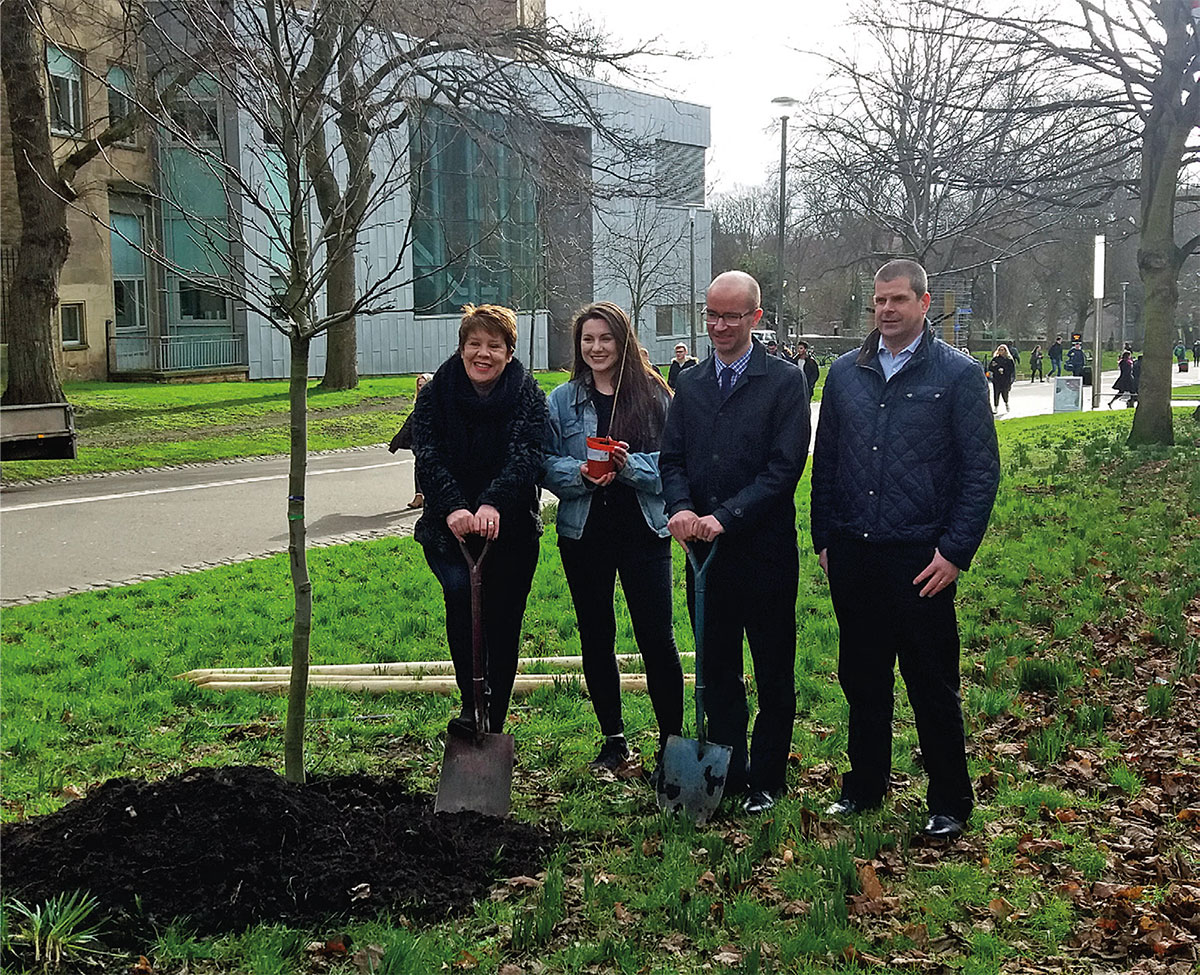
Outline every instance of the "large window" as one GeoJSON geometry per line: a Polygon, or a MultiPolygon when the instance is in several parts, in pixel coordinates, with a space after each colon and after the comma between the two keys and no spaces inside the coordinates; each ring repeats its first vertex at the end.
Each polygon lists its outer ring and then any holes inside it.
{"type": "Polygon", "coordinates": [[[436,108],[429,109],[415,130],[411,154],[419,180],[414,246],[415,304],[418,314],[453,314],[465,303],[497,303],[521,309],[530,309],[536,300],[537,271],[540,249],[533,183],[519,149],[521,135],[496,116],[474,118],[469,129],[436,108]]]}
{"type": "Polygon", "coordinates": [[[201,76],[194,79],[187,85],[173,92],[167,107],[173,125],[164,131],[169,142],[202,145],[215,145],[219,143],[219,113],[216,81],[210,76],[201,76]]]}
{"type": "Polygon", "coordinates": [[[62,134],[78,135],[84,131],[84,103],[82,83],[82,55],[47,44],[47,67],[50,83],[50,115],[52,131],[62,134]]]}
{"type": "MultiPolygon", "coordinates": [[[[108,125],[115,125],[126,119],[133,111],[133,76],[129,70],[119,65],[114,65],[109,68],[106,78],[108,90],[108,125]]],[[[124,142],[133,142],[135,134],[131,133],[124,142]]]]}
{"type": "Polygon", "coordinates": [[[224,297],[187,280],[179,280],[179,311],[181,323],[192,323],[223,322],[227,320],[226,301],[224,297]]]}
{"type": "MultiPolygon", "coordinates": [[[[656,336],[661,337],[681,336],[690,334],[692,323],[688,316],[689,308],[687,304],[676,304],[672,305],[656,305],[656,336]]],[[[692,313],[696,317],[699,306],[692,307],[692,313]]]]}
{"type": "Polygon", "coordinates": [[[84,308],[84,303],[64,303],[59,306],[60,314],[61,341],[64,348],[83,348],[86,344],[86,338],[84,308]]]}
{"type": "Polygon", "coordinates": [[[114,307],[114,324],[119,334],[146,334],[148,324],[145,261],[143,250],[143,224],[141,218],[132,214],[113,212],[110,218],[110,239],[113,281],[114,307]]]}
{"type": "Polygon", "coordinates": [[[703,206],[705,199],[705,147],[662,140],[657,140],[656,146],[655,172],[659,199],[679,204],[703,206]]]}

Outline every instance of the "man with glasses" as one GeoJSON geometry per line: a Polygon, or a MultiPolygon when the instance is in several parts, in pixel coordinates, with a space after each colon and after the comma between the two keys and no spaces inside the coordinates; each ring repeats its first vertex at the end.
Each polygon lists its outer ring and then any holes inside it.
{"type": "Polygon", "coordinates": [[[997,439],[983,370],[943,341],[925,318],[930,302],[925,270],[913,260],[892,260],[877,271],[874,287],[875,327],[859,350],[841,356],[828,368],[821,404],[812,474],[812,539],[822,569],[826,572],[839,631],[839,680],[849,706],[848,751],[851,767],[843,778],[840,798],[826,810],[831,815],[857,814],[880,806],[890,784],[894,675],[897,658],[911,703],[928,781],[926,835],[945,840],[959,836],[970,816],[973,799],[966,758],[960,699],[959,640],[954,602],[958,574],[968,568],[987,528],[999,481],[997,439]]]}
{"type": "MultiPolygon", "coordinates": [[[[798,556],[794,492],[807,459],[810,431],[808,391],[802,370],[768,352],[751,334],[762,316],[759,284],[745,272],[729,271],[716,277],[707,291],[706,323],[714,354],[698,365],[681,373],[665,429],[659,461],[671,533],[682,545],[719,542],[706,582],[704,681],[709,740],[733,748],[725,795],[745,794],[744,810],[763,813],[783,792],[795,710],[794,673],[798,556]],[[751,650],[759,706],[751,744],[747,750],[748,707],[743,679],[743,633],[751,650]]],[[[693,577],[689,566],[687,577],[689,609],[694,614],[693,577]]]]}
{"type": "Polygon", "coordinates": [[[687,345],[681,342],[676,344],[668,372],[668,385],[673,391],[676,387],[679,375],[682,371],[697,364],[698,360],[689,354],[687,345]]]}

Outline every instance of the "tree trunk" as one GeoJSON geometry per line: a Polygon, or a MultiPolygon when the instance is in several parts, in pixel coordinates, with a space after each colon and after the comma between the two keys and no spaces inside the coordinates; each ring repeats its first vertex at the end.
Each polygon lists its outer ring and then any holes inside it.
{"type": "MultiPolygon", "coordinates": [[[[356,319],[352,317],[346,321],[327,330],[327,353],[324,377],[319,385],[320,390],[335,390],[352,389],[358,387],[356,319]]],[[[357,298],[357,288],[354,246],[341,246],[341,240],[332,239],[327,243],[326,253],[332,255],[341,250],[341,255],[335,258],[330,256],[330,270],[326,288],[327,314],[351,308],[357,298]]]]}
{"type": "Polygon", "coordinates": [[[1139,249],[1140,276],[1145,288],[1144,314],[1145,332],[1142,363],[1139,380],[1138,401],[1128,442],[1132,445],[1153,444],[1173,445],[1173,418],[1171,408],[1171,370],[1173,366],[1172,348],[1175,329],[1175,316],[1178,300],[1177,269],[1171,261],[1158,261],[1144,249],[1139,249]]]}
{"type": "Polygon", "coordinates": [[[293,585],[295,606],[292,637],[291,669],[284,741],[285,775],[288,782],[303,784],[305,780],[304,746],[312,607],[312,586],[308,571],[306,553],[305,500],[307,449],[307,389],[310,339],[299,335],[293,325],[289,388],[290,442],[289,494],[287,508],[290,571],[293,585]]]}
{"type": "Polygon", "coordinates": [[[64,401],[55,359],[52,314],[58,302],[58,280],[72,241],[66,224],[66,205],[74,195],[58,174],[54,161],[46,112],[45,69],[36,12],[27,0],[9,0],[0,7],[0,53],[11,134],[17,198],[22,223],[16,265],[10,288],[9,316],[5,324],[8,345],[9,379],[2,401],[5,406],[64,401]]]}

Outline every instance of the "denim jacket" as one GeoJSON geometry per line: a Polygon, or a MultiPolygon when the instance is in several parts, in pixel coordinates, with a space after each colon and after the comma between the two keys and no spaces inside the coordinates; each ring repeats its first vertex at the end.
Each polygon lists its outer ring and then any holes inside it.
{"type": "MultiPolygon", "coordinates": [[[[550,395],[544,447],[543,486],[558,497],[557,531],[560,536],[579,540],[586,524],[595,487],[581,476],[581,465],[586,459],[586,438],[597,434],[597,415],[584,381],[572,380],[557,387],[550,395]]],[[[658,451],[648,453],[630,451],[628,461],[615,480],[633,488],[648,526],[660,537],[668,537],[667,520],[658,465],[658,451]]],[[[669,406],[669,395],[663,390],[664,407],[669,406]]]]}

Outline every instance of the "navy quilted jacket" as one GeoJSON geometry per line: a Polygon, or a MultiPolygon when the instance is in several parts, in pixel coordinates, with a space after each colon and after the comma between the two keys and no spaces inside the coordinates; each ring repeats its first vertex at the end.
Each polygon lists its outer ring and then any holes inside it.
{"type": "Polygon", "coordinates": [[[879,331],[870,333],[860,350],[840,356],[829,369],[821,402],[812,473],[812,531],[814,550],[819,554],[836,534],[875,541],[935,544],[945,559],[966,571],[987,528],[999,481],[999,457],[986,380],[979,364],[939,339],[927,323],[922,342],[907,364],[886,383],[878,359],[879,331]]]}

